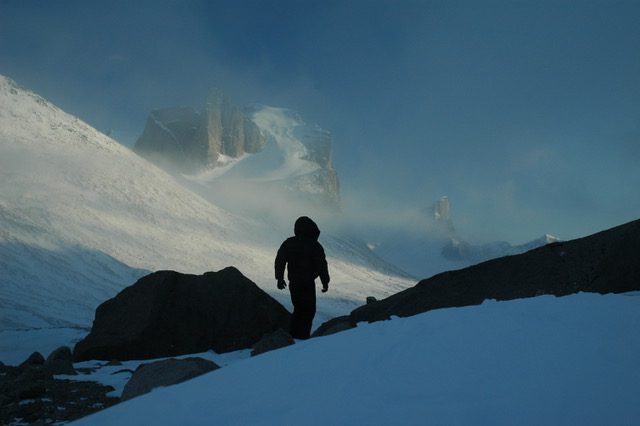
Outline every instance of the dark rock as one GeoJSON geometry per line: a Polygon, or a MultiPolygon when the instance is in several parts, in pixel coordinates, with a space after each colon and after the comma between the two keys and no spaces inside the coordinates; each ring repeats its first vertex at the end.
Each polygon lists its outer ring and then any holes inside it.
{"type": "Polygon", "coordinates": [[[312,335],[312,337],[318,337],[333,334],[350,329],[354,328],[358,325],[353,319],[348,316],[342,316],[330,320],[322,324],[312,335]]]}
{"type": "Polygon", "coordinates": [[[47,357],[46,362],[56,361],[61,360],[65,360],[72,361],[73,358],[72,353],[70,348],[66,346],[61,346],[63,347],[60,347],[55,350],[47,357]]]}
{"type": "Polygon", "coordinates": [[[26,368],[6,366],[0,366],[0,424],[17,424],[16,419],[22,419],[21,424],[48,424],[68,422],[80,418],[116,403],[118,399],[106,395],[115,389],[109,386],[105,386],[92,382],[78,382],[66,380],[57,380],[45,372],[43,366],[31,366],[26,368]]]}
{"type": "Polygon", "coordinates": [[[509,300],[546,295],[564,296],[580,292],[611,293],[620,293],[640,290],[640,263],[637,258],[640,251],[640,219],[587,237],[570,241],[551,243],[522,254],[494,259],[460,270],[445,272],[421,281],[417,285],[382,300],[359,307],[346,316],[333,319],[321,325],[313,335],[320,336],[355,327],[358,321],[377,321],[389,319],[393,316],[406,317],[436,309],[477,305],[488,299],[509,300]]]}
{"type": "Polygon", "coordinates": [[[17,395],[19,400],[33,399],[41,397],[45,394],[47,389],[45,385],[40,383],[28,383],[23,386],[18,388],[17,389],[17,395]]]}
{"type": "Polygon", "coordinates": [[[68,347],[64,346],[53,351],[46,360],[43,366],[50,374],[57,375],[75,375],[77,373],[72,364],[72,355],[71,351],[68,347]]]}
{"type": "Polygon", "coordinates": [[[120,366],[123,364],[120,361],[116,360],[110,360],[109,362],[104,365],[107,366],[120,366]]]}
{"type": "Polygon", "coordinates": [[[366,298],[366,304],[371,304],[377,302],[377,299],[374,297],[372,296],[370,296],[366,298]]]}
{"type": "Polygon", "coordinates": [[[460,270],[442,273],[420,282],[415,286],[376,303],[359,307],[349,315],[353,321],[375,321],[387,319],[394,315],[404,317],[440,308],[467,306],[480,304],[487,299],[508,300],[546,295],[563,296],[580,292],[617,293],[640,290],[640,263],[637,258],[640,251],[640,219],[624,225],[583,238],[565,242],[549,244],[522,254],[492,260],[460,270]]]}
{"type": "Polygon", "coordinates": [[[49,362],[49,361],[45,363],[44,367],[50,374],[55,375],[76,375],[77,373],[73,366],[72,362],[68,360],[55,360],[49,362]]]}
{"type": "Polygon", "coordinates": [[[255,344],[251,353],[251,356],[255,356],[260,354],[294,344],[295,342],[291,335],[287,332],[281,329],[279,329],[272,333],[265,334],[260,341],[255,344]]]}
{"type": "Polygon", "coordinates": [[[133,375],[123,390],[122,399],[124,401],[149,392],[155,388],[163,386],[167,386],[180,383],[219,368],[215,363],[201,358],[194,357],[183,359],[169,359],[141,365],[136,369],[133,375]]]}
{"type": "Polygon", "coordinates": [[[91,333],[75,346],[74,354],[75,360],[102,359],[146,359],[201,352],[211,349],[219,353],[249,348],[265,334],[281,328],[288,329],[290,316],[286,309],[232,266],[217,272],[210,272],[197,276],[168,271],[161,271],[148,275],[98,307],[91,333]]]}
{"type": "Polygon", "coordinates": [[[43,365],[45,361],[44,357],[38,352],[33,352],[21,365],[20,363],[20,367],[24,367],[35,366],[43,365]]]}

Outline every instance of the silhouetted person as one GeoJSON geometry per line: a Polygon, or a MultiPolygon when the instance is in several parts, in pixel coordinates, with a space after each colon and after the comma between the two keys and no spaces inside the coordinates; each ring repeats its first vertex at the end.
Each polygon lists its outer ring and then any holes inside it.
{"type": "Polygon", "coordinates": [[[330,279],[326,259],[323,247],[318,241],[320,231],[317,224],[304,215],[296,220],[294,228],[294,236],[284,241],[278,251],[275,261],[275,275],[278,289],[284,289],[287,285],[284,279],[285,264],[287,268],[290,293],[294,309],[291,320],[291,336],[298,339],[309,339],[316,307],[315,278],[320,277],[322,284],[322,292],[327,292],[330,279]]]}

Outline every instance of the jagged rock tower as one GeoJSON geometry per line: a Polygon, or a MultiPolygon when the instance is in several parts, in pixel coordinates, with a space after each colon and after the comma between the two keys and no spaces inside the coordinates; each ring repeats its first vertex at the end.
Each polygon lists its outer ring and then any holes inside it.
{"type": "Polygon", "coordinates": [[[183,173],[194,173],[202,169],[216,167],[221,156],[236,158],[245,153],[258,153],[265,146],[267,138],[241,109],[231,104],[228,98],[218,91],[214,91],[208,98],[205,109],[200,113],[191,107],[175,107],[155,110],[151,112],[142,135],[135,145],[134,150],[162,166],[172,168],[183,173]]]}
{"type": "MultiPolygon", "coordinates": [[[[340,200],[338,178],[332,164],[332,142],[330,133],[316,126],[307,125],[298,115],[285,109],[260,106],[241,108],[236,106],[218,90],[214,90],[210,95],[204,108],[200,111],[190,107],[174,107],[155,110],[151,112],[142,135],[135,144],[134,151],[162,167],[174,172],[190,175],[243,161],[244,165],[239,168],[245,171],[250,167],[244,159],[246,154],[260,154],[264,152],[264,157],[272,158],[274,151],[281,151],[281,167],[293,166],[289,173],[269,173],[263,164],[256,168],[266,173],[271,186],[277,185],[289,192],[330,207],[339,208],[340,200]],[[282,175],[280,179],[273,179],[272,175],[282,175]],[[272,148],[266,149],[269,143],[272,148]]],[[[242,175],[237,166],[232,175],[236,178],[242,175]]],[[[254,164],[259,163],[254,157],[249,163],[254,164]]],[[[252,178],[257,177],[254,170],[250,173],[252,178]]]]}

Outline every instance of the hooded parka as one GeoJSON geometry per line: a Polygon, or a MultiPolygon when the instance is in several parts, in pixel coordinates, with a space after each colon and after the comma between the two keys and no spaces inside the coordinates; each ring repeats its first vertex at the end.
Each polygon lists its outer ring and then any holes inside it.
{"type": "Polygon", "coordinates": [[[315,278],[320,277],[323,287],[327,287],[330,280],[324,249],[318,241],[320,230],[314,221],[304,216],[297,219],[294,226],[294,236],[284,241],[278,251],[275,261],[275,278],[279,281],[284,279],[284,271],[286,266],[291,298],[294,308],[291,323],[291,335],[295,338],[304,339],[309,338],[311,328],[316,309],[315,278]]]}

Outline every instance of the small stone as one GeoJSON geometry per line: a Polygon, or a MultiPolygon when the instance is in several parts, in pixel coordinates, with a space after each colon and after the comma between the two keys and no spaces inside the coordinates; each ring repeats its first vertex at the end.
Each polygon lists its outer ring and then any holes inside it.
{"type": "Polygon", "coordinates": [[[255,356],[266,352],[284,347],[294,344],[295,342],[291,335],[282,329],[278,329],[278,330],[272,333],[265,334],[260,341],[255,344],[251,353],[251,356],[255,356]]]}
{"type": "Polygon", "coordinates": [[[366,298],[366,304],[370,304],[374,303],[378,301],[375,297],[371,296],[370,296],[366,298]]]}

